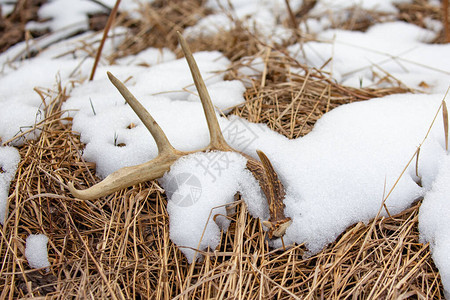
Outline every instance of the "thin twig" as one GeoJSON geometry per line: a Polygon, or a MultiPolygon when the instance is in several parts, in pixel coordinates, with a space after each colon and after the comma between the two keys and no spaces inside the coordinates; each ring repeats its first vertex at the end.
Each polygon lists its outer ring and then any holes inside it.
{"type": "Polygon", "coordinates": [[[97,51],[93,67],[92,68],[91,73],[88,81],[92,81],[94,78],[97,66],[99,62],[104,45],[110,29],[115,18],[116,17],[121,0],[116,0],[116,2],[108,18],[99,47],[97,51]]]}
{"type": "Polygon", "coordinates": [[[292,28],[292,29],[297,30],[298,28],[298,24],[296,20],[295,16],[292,10],[290,5],[290,1],[289,0],[285,0],[286,6],[290,20],[292,28]]]}
{"type": "Polygon", "coordinates": [[[446,43],[450,43],[450,33],[449,14],[449,0],[442,0],[442,13],[444,28],[445,33],[445,37],[446,43]]]}

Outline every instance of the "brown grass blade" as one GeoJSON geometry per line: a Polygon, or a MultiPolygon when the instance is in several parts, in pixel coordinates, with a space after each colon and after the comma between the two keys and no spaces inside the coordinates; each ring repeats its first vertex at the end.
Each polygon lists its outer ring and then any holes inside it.
{"type": "Polygon", "coordinates": [[[447,152],[448,150],[448,140],[449,136],[448,135],[449,131],[448,124],[449,123],[448,118],[448,111],[447,106],[445,100],[443,100],[442,105],[443,122],[445,138],[445,148],[447,152]]]}
{"type": "Polygon", "coordinates": [[[98,49],[96,55],[89,79],[89,81],[93,81],[95,74],[101,55],[102,51],[108,35],[110,29],[116,17],[121,0],[116,0],[115,4],[112,10],[111,11],[104,29],[102,38],[98,49]]]}

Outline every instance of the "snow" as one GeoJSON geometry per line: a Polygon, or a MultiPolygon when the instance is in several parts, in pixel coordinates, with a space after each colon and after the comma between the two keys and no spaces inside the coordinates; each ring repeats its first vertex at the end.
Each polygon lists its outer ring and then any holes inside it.
{"type": "MultiPolygon", "coordinates": [[[[55,79],[60,78],[66,79],[77,65],[77,61],[73,60],[67,61],[57,60],[43,57],[43,58],[27,60],[23,62],[17,70],[9,70],[5,72],[0,81],[0,101],[2,108],[0,111],[0,117],[2,121],[0,128],[0,134],[4,143],[24,131],[31,129],[43,119],[43,113],[40,107],[43,105],[41,97],[34,89],[35,87],[39,88],[46,87],[50,88],[55,85],[55,79]],[[47,67],[42,68],[43,65],[47,67]]],[[[23,138],[14,140],[13,145],[20,146],[27,140],[23,138]]],[[[30,139],[37,137],[40,133],[31,131],[27,138],[30,139]]]]}
{"type": "MultiPolygon", "coordinates": [[[[39,18],[44,19],[50,19],[43,25],[53,31],[56,31],[72,27],[74,33],[78,31],[84,31],[88,30],[88,13],[96,13],[105,12],[104,8],[94,2],[86,0],[80,0],[76,1],[68,0],[54,0],[41,6],[38,12],[39,18]]],[[[43,24],[39,23],[29,22],[27,25],[27,30],[32,30],[37,27],[42,30],[43,24]]]]}
{"type": "Polygon", "coordinates": [[[45,234],[31,234],[26,238],[25,256],[28,261],[29,265],[33,268],[38,268],[36,269],[44,268],[48,268],[50,265],[48,258],[47,248],[48,238],[45,234]]]}
{"type": "MultiPolygon", "coordinates": [[[[246,90],[244,85],[241,81],[235,80],[230,81],[222,81],[212,84],[208,86],[208,91],[212,100],[213,99],[213,103],[220,111],[224,113],[228,113],[234,106],[238,106],[245,102],[243,95],[246,90]]],[[[187,100],[192,101],[200,102],[200,99],[197,94],[190,94],[187,100]]]]}
{"type": "MultiPolygon", "coordinates": [[[[286,4],[284,0],[256,0],[246,1],[234,0],[230,1],[226,0],[209,0],[205,3],[213,12],[213,13],[201,19],[197,24],[186,29],[183,34],[187,37],[195,37],[199,36],[208,37],[219,33],[223,31],[228,31],[234,28],[234,20],[238,20],[253,33],[257,34],[261,38],[266,42],[270,43],[281,44],[292,36],[292,32],[288,29],[279,25],[279,21],[288,19],[286,4]]],[[[352,17],[351,11],[365,18],[368,12],[384,14],[384,19],[392,18],[399,12],[395,5],[396,4],[412,2],[409,0],[354,0],[350,1],[346,0],[319,0],[309,13],[310,18],[300,24],[302,31],[310,33],[317,33],[325,29],[330,28],[333,24],[345,21],[352,17]]],[[[293,12],[299,11],[302,5],[303,1],[297,0],[290,0],[289,4],[293,12]]],[[[431,27],[436,28],[439,25],[429,23],[431,27]]]]}
{"type": "Polygon", "coordinates": [[[226,230],[230,224],[230,220],[226,218],[227,212],[225,205],[231,204],[237,191],[241,192],[243,196],[247,196],[246,201],[251,203],[253,210],[265,210],[262,196],[257,181],[245,167],[247,161],[243,156],[236,153],[224,152],[210,152],[206,153],[196,153],[180,159],[171,167],[171,171],[166,174],[160,181],[169,198],[167,209],[171,220],[170,224],[170,237],[175,244],[179,245],[181,250],[186,256],[189,262],[193,262],[196,248],[204,250],[209,247],[214,250],[220,241],[220,229],[226,230]],[[220,193],[217,193],[217,186],[220,186],[220,193]]]}
{"type": "Polygon", "coordinates": [[[374,25],[365,32],[357,32],[331,29],[318,33],[319,42],[315,41],[305,43],[302,49],[298,43],[289,47],[289,52],[301,62],[320,69],[331,57],[331,62],[325,66],[322,70],[329,73],[332,78],[339,82],[352,87],[365,87],[396,86],[400,83],[404,86],[430,93],[442,93],[447,89],[450,78],[450,44],[425,44],[435,38],[436,32],[398,21],[374,25]],[[422,88],[422,82],[426,83],[427,88],[422,88]],[[385,78],[390,78],[391,84],[385,78]]]}
{"type": "Polygon", "coordinates": [[[8,198],[11,179],[13,181],[17,168],[20,161],[20,157],[19,153],[17,149],[12,147],[0,147],[0,223],[4,224],[6,218],[8,205],[8,198]]]}
{"type": "MultiPolygon", "coordinates": [[[[89,76],[93,61],[86,52],[79,49],[82,44],[89,43],[99,40],[101,35],[88,33],[51,46],[36,57],[19,61],[14,61],[13,57],[17,52],[15,48],[0,54],[0,60],[3,64],[0,68],[0,103],[2,107],[0,114],[2,122],[0,126],[0,136],[3,142],[12,141],[11,145],[20,146],[28,139],[34,139],[39,136],[39,130],[33,130],[44,117],[43,109],[44,105],[42,97],[35,89],[40,90],[44,96],[51,90],[58,90],[58,85],[70,92],[73,82],[83,80],[89,76]],[[28,133],[23,135],[23,131],[28,133]]],[[[104,49],[106,55],[114,51],[115,43],[119,42],[121,38],[116,36],[107,42],[104,49]]],[[[163,60],[167,55],[163,51],[159,59],[163,60]]],[[[116,33],[120,34],[124,30],[118,29],[116,33]]],[[[155,57],[148,62],[154,63],[155,57]]],[[[16,48],[20,50],[20,44],[16,48]]],[[[155,55],[155,51],[149,54],[155,55]]],[[[129,62],[124,62],[128,64],[133,65],[129,62]]]]}
{"type": "Polygon", "coordinates": [[[448,286],[450,288],[450,221],[449,217],[450,213],[450,185],[448,184],[450,179],[450,156],[447,155],[439,161],[438,173],[430,191],[426,195],[420,208],[419,217],[419,227],[421,242],[425,243],[429,241],[432,252],[432,258],[439,270],[443,284],[446,289],[446,299],[450,297],[448,286]]]}
{"type": "MultiPolygon", "coordinates": [[[[419,219],[421,242],[429,242],[434,261],[439,269],[447,297],[450,290],[450,237],[448,216],[450,212],[450,159],[446,150],[442,117],[440,113],[424,141],[450,82],[450,44],[431,44],[443,26],[432,18],[424,20],[427,29],[395,20],[395,4],[405,1],[341,1],[319,0],[308,19],[298,25],[303,31],[315,35],[316,40],[289,46],[289,54],[302,63],[317,69],[338,82],[347,86],[380,88],[402,85],[427,94],[400,94],[341,106],[324,115],[309,134],[292,141],[261,124],[254,124],[235,116],[223,117],[231,108],[244,103],[245,87],[251,86],[250,78],[261,75],[265,64],[260,57],[244,57],[239,62],[242,81],[226,81],[224,75],[231,62],[218,51],[199,52],[194,54],[211,95],[225,139],[234,148],[255,158],[257,149],[264,151],[271,161],[286,189],[285,212],[293,220],[284,237],[284,245],[306,243],[310,255],[318,252],[350,226],[358,222],[369,222],[381,211],[381,215],[399,213],[423,196],[419,219]],[[384,14],[389,22],[373,25],[364,32],[332,29],[334,22],[351,18],[350,11],[363,13],[368,10],[384,14]],[[418,169],[408,163],[420,145],[418,169]]],[[[73,120],[72,125],[86,145],[82,155],[88,161],[97,163],[97,176],[104,177],[121,167],[139,164],[156,157],[157,149],[152,137],[105,76],[108,70],[121,79],[151,113],[163,129],[174,147],[180,150],[197,150],[209,144],[209,135],[201,106],[185,61],[168,49],[147,49],[137,54],[118,59],[113,66],[101,61],[93,82],[86,82],[93,60],[80,45],[97,45],[102,33],[87,32],[69,39],[65,37],[87,28],[88,15],[106,10],[93,1],[52,0],[46,3],[38,13],[49,20],[43,24],[29,23],[27,28],[45,27],[51,30],[51,35],[16,45],[0,55],[0,138],[12,146],[19,146],[39,136],[39,129],[33,130],[44,117],[43,100],[33,89],[46,92],[60,84],[70,95],[63,108],[73,120]],[[42,50],[33,58],[25,59],[28,53],[42,50]]],[[[160,181],[169,199],[170,237],[191,262],[201,257],[194,249],[214,251],[220,240],[220,231],[228,229],[227,206],[233,202],[235,193],[240,192],[252,216],[266,220],[270,217],[266,201],[257,182],[245,167],[246,159],[237,153],[209,152],[189,155],[176,162],[160,181]]],[[[263,41],[273,45],[292,39],[292,31],[280,24],[288,18],[284,1],[208,0],[207,5],[213,13],[184,31],[185,37],[208,36],[234,28],[230,18],[239,20],[263,41]]],[[[4,222],[7,211],[8,191],[20,159],[18,151],[11,147],[0,147],[0,220],[4,222]]],[[[32,235],[27,238],[26,256],[32,268],[49,267],[46,247],[48,239],[45,235],[32,235]]],[[[113,52],[128,30],[115,27],[104,48],[104,57],[113,52]]],[[[139,2],[125,1],[120,10],[138,15],[139,2]]],[[[290,5],[296,11],[303,2],[291,0],[290,5]]],[[[271,247],[281,247],[281,240],[271,241],[271,247]]],[[[115,0],[102,1],[107,7],[113,7],[115,0]]],[[[0,2],[4,13],[11,9],[0,2]]]]}
{"type": "MultiPolygon", "coordinates": [[[[38,13],[40,19],[49,20],[43,23],[30,22],[26,25],[28,30],[39,29],[39,30],[48,29],[54,32],[69,29],[73,33],[81,31],[85,31],[89,29],[89,16],[99,13],[108,14],[110,10],[114,7],[116,0],[103,0],[98,3],[88,0],[79,0],[75,1],[71,0],[50,0],[41,7],[38,13]]],[[[135,13],[139,10],[140,4],[138,1],[123,1],[119,7],[119,11],[127,11],[131,13],[135,13]]],[[[143,2],[153,2],[152,0],[142,1],[143,2]]]]}
{"type": "MultiPolygon", "coordinates": [[[[133,74],[132,78],[128,80],[126,85],[153,116],[164,130],[169,139],[175,147],[181,150],[196,150],[207,144],[209,136],[201,105],[195,93],[190,72],[185,59],[171,60],[172,55],[167,54],[170,60],[149,67],[129,66],[98,68],[96,80],[74,88],[70,98],[63,106],[63,110],[67,110],[69,115],[73,117],[73,129],[81,134],[81,139],[86,145],[83,156],[89,161],[95,161],[97,165],[97,175],[105,177],[112,172],[122,167],[142,163],[157,156],[157,148],[151,136],[141,122],[106,77],[106,70],[110,70],[120,79],[124,80],[133,74]]],[[[240,104],[244,101],[243,94],[245,90],[241,82],[233,81],[223,81],[223,74],[230,62],[218,52],[196,52],[194,56],[207,84],[213,95],[222,94],[212,102],[217,106],[219,111],[225,111],[230,107],[240,104]]]]}
{"type": "MultiPolygon", "coordinates": [[[[291,37],[290,30],[277,24],[277,20],[283,19],[287,19],[287,11],[285,1],[279,0],[258,0],[244,1],[234,0],[230,1],[226,0],[208,0],[206,6],[213,10],[214,13],[200,20],[197,24],[186,29],[183,34],[187,37],[201,36],[208,37],[216,34],[222,31],[228,31],[234,28],[234,20],[238,20],[242,22],[245,28],[248,28],[251,32],[259,35],[267,41],[275,43],[281,43],[291,37]]],[[[302,1],[296,0],[290,0],[290,6],[294,11],[301,6],[302,1]]]]}
{"type": "Polygon", "coordinates": [[[0,2],[2,9],[1,13],[3,18],[4,17],[5,17],[12,13],[14,10],[14,4],[12,4],[4,3],[0,2]]]}
{"type": "MultiPolygon", "coordinates": [[[[272,150],[273,163],[284,182],[287,191],[285,213],[294,220],[283,239],[286,244],[305,242],[311,254],[316,253],[333,240],[349,226],[361,221],[367,222],[375,217],[389,191],[394,190],[386,200],[385,204],[390,214],[396,214],[408,207],[425,193],[436,176],[436,169],[422,169],[433,164],[444,156],[444,132],[441,122],[434,124],[429,136],[421,149],[418,174],[422,179],[423,188],[418,185],[414,165],[409,165],[406,171],[394,188],[394,185],[424,137],[443,98],[435,95],[394,95],[378,99],[341,106],[327,114],[317,122],[313,131],[303,138],[291,141],[276,154],[272,150]]],[[[274,246],[281,246],[280,240],[274,246]]],[[[388,215],[383,209],[382,215],[388,215]]]]}
{"type": "MultiPolygon", "coordinates": [[[[341,106],[322,117],[316,124],[314,130],[303,138],[289,140],[268,130],[261,125],[232,121],[236,129],[225,128],[225,136],[230,146],[255,157],[255,150],[260,149],[267,154],[279,175],[286,189],[285,212],[293,220],[284,237],[284,244],[305,243],[309,250],[309,254],[315,254],[332,241],[349,226],[358,222],[368,222],[376,216],[389,191],[394,190],[384,202],[390,214],[396,214],[410,206],[413,202],[426,194],[435,180],[439,163],[446,155],[444,148],[444,133],[442,122],[436,122],[421,148],[418,171],[422,186],[418,185],[419,179],[415,174],[415,165],[409,165],[397,184],[393,187],[409,160],[423,140],[442,101],[442,95],[391,95],[390,96],[341,106]],[[240,137],[228,134],[237,131],[240,137]]],[[[205,210],[199,209],[197,205],[193,207],[171,205],[169,211],[172,238],[176,244],[192,247],[198,243],[198,235],[194,238],[181,229],[190,226],[203,227],[212,207],[229,202],[221,198],[229,199],[234,193],[222,188],[224,181],[202,180],[219,167],[213,164],[194,164],[201,158],[206,161],[213,161],[221,167],[219,159],[210,159],[210,153],[178,161],[166,176],[165,182],[183,172],[201,179],[201,191],[221,187],[220,196],[207,196],[210,206],[199,200],[205,210]]],[[[209,221],[200,246],[201,250],[217,246],[217,226],[209,221]]],[[[268,220],[267,204],[256,208],[243,197],[253,215],[268,220]]],[[[235,171],[224,168],[222,174],[213,177],[232,182],[236,178],[240,178],[242,170],[235,171]]],[[[181,249],[191,259],[192,249],[181,249]]],[[[281,247],[281,240],[273,242],[273,247],[281,247]]],[[[387,212],[383,210],[381,215],[386,216],[387,212]]]]}
{"type": "Polygon", "coordinates": [[[150,66],[169,61],[176,59],[176,55],[173,52],[166,48],[159,49],[153,48],[149,48],[142,51],[135,55],[131,55],[117,59],[117,63],[121,65],[127,65],[146,66],[150,66]]]}
{"type": "Polygon", "coordinates": [[[317,5],[312,9],[311,14],[314,15],[325,14],[323,13],[331,12],[335,13],[341,11],[345,11],[354,8],[361,10],[365,10],[379,12],[390,13],[394,13],[399,12],[394,5],[395,3],[410,2],[403,0],[354,0],[322,0],[318,1],[317,5]]]}

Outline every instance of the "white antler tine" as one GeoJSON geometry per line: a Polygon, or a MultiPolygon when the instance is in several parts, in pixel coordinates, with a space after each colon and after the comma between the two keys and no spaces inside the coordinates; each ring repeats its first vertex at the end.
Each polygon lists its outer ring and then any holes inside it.
{"type": "Polygon", "coordinates": [[[179,41],[184,54],[189,66],[192,76],[200,98],[202,104],[208,127],[210,134],[210,145],[211,149],[222,150],[231,150],[231,148],[226,142],[222,134],[215,112],[212,102],[196,62],[185,39],[183,37],[180,32],[177,32],[179,41]]]}
{"type": "Polygon", "coordinates": [[[113,84],[121,94],[126,101],[137,115],[152,135],[157,145],[159,153],[163,153],[168,151],[173,152],[174,150],[167,137],[161,128],[151,115],[126,87],[122,82],[109,72],[107,72],[108,77],[113,84]]]}

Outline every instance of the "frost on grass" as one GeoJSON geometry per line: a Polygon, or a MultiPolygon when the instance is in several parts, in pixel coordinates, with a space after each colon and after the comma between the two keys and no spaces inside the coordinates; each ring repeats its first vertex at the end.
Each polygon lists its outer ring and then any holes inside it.
{"type": "Polygon", "coordinates": [[[25,256],[29,264],[32,268],[36,268],[38,269],[43,268],[47,268],[51,265],[48,259],[47,245],[48,241],[48,237],[43,234],[39,234],[31,235],[26,238],[25,256]]]}
{"type": "Polygon", "coordinates": [[[20,160],[20,155],[16,148],[10,147],[0,147],[0,223],[3,224],[6,218],[6,212],[8,205],[8,199],[9,191],[11,180],[13,180],[20,160]]]}

